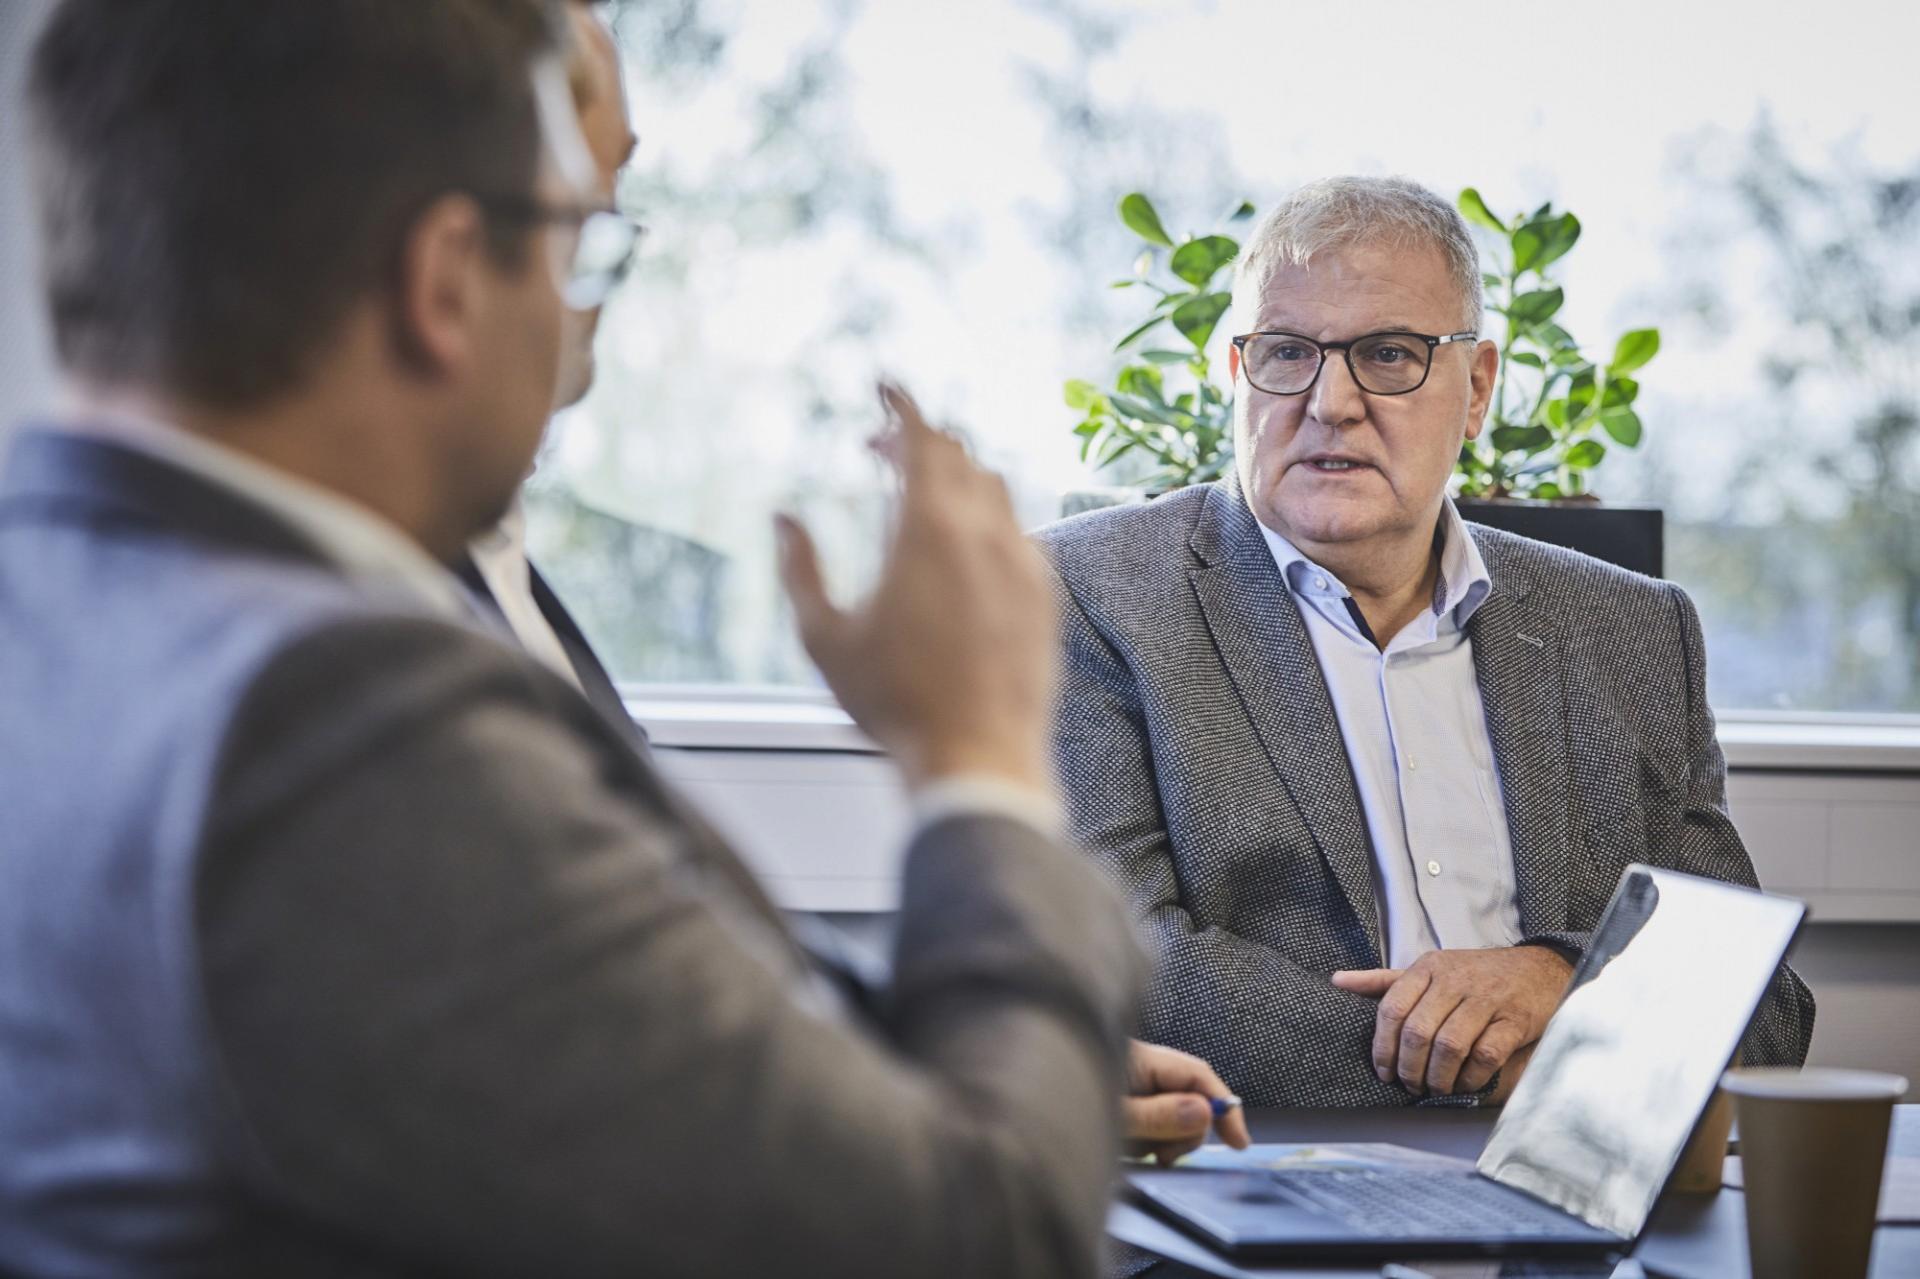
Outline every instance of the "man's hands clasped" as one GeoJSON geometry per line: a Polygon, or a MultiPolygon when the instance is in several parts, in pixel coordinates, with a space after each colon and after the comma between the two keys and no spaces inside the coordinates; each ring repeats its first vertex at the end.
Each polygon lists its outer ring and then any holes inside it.
{"type": "Polygon", "coordinates": [[[1332,980],[1336,988],[1380,999],[1371,1058],[1377,1074],[1384,1082],[1398,1081],[1417,1096],[1478,1092],[1503,1070],[1501,1094],[1509,1093],[1567,987],[1573,967],[1556,951],[1539,945],[1476,950],[1444,950],[1427,953],[1404,970],[1385,969],[1334,973],[1332,980]]]}

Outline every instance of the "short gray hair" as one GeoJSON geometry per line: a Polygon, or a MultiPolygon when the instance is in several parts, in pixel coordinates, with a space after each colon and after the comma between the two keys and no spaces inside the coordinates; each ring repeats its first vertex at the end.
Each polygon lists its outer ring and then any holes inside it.
{"type": "Polygon", "coordinates": [[[1297,189],[1261,221],[1239,259],[1234,284],[1234,307],[1247,323],[1258,308],[1260,296],[1279,267],[1305,265],[1321,251],[1370,243],[1427,244],[1441,250],[1462,299],[1465,324],[1479,332],[1485,320],[1479,253],[1465,221],[1451,204],[1419,183],[1400,177],[1337,176],[1321,179],[1297,189]]]}

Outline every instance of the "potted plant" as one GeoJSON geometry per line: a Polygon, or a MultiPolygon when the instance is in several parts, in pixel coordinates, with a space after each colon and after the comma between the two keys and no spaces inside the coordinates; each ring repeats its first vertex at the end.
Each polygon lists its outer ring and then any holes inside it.
{"type": "Polygon", "coordinates": [[[1603,506],[1588,488],[1589,474],[1612,447],[1633,448],[1640,442],[1644,428],[1633,406],[1640,389],[1634,376],[1660,349],[1658,329],[1635,329],[1621,336],[1605,364],[1590,361],[1557,318],[1565,296],[1549,270],[1573,248],[1582,230],[1576,216],[1547,205],[1505,221],[1494,215],[1475,188],[1462,190],[1457,204],[1468,221],[1494,234],[1499,268],[1484,275],[1490,312],[1503,317],[1500,370],[1485,432],[1464,445],[1457,468],[1457,503],[1464,518],[1579,551],[1657,577],[1663,569],[1663,516],[1658,509],[1603,506]]]}
{"type": "MultiPolygon", "coordinates": [[[[1145,243],[1130,277],[1113,282],[1114,289],[1136,289],[1154,295],[1149,311],[1113,348],[1128,358],[1105,389],[1085,379],[1068,380],[1063,388],[1066,405],[1083,416],[1072,430],[1081,440],[1081,458],[1133,482],[1133,489],[1146,497],[1220,477],[1231,463],[1232,422],[1229,387],[1216,380],[1206,347],[1231,302],[1230,284],[1219,279],[1239,254],[1239,241],[1225,234],[1188,235],[1176,244],[1145,194],[1131,193],[1117,207],[1122,222],[1145,243]]],[[[1066,513],[1127,499],[1127,490],[1098,490],[1066,496],[1066,513]]],[[[1243,202],[1228,217],[1229,224],[1251,218],[1254,206],[1243,202]]]]}

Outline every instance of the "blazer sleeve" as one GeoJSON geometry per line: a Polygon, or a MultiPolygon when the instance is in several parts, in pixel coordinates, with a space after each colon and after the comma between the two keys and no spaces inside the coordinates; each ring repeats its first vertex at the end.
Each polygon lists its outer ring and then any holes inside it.
{"type": "MultiPolygon", "coordinates": [[[[1157,962],[1143,1005],[1141,1035],[1205,1058],[1250,1105],[1388,1106],[1417,1104],[1412,1094],[1375,1076],[1370,1059],[1378,1002],[1333,988],[1326,973],[1307,970],[1272,948],[1215,925],[1198,922],[1184,904],[1158,789],[1152,740],[1135,677],[1071,591],[1056,575],[1064,628],[1065,672],[1055,734],[1055,749],[1074,837],[1120,887],[1157,962]]],[[[1476,1105],[1476,1097],[1418,1098],[1419,1105],[1476,1105]]]]}
{"type": "Polygon", "coordinates": [[[482,1275],[741,1274],[793,1269],[856,1276],[1091,1275],[1116,1143],[1122,1060],[1141,963],[1120,905],[1099,878],[1054,839],[1004,817],[953,817],[922,830],[907,853],[895,986],[881,1015],[859,1021],[810,977],[777,923],[719,876],[688,826],[621,774],[646,768],[629,754],[595,748],[595,728],[554,713],[556,699],[590,713],[557,679],[477,635],[429,622],[337,624],[286,650],[260,677],[232,731],[196,891],[198,965],[222,1108],[253,1190],[280,1212],[364,1251],[436,1272],[482,1275]]]}
{"type": "MultiPolygon", "coordinates": [[[[1696,607],[1681,587],[1667,587],[1685,668],[1684,749],[1684,791],[1677,830],[1646,850],[1650,861],[1660,866],[1747,887],[1759,887],[1750,856],[1731,820],[1726,799],[1726,766],[1706,690],[1706,661],[1703,631],[1696,607]]],[[[1816,1017],[1813,996],[1802,979],[1784,962],[1776,973],[1741,1046],[1741,1060],[1749,1066],[1797,1066],[1805,1063],[1816,1017]]],[[[1565,932],[1527,939],[1531,943],[1548,944],[1575,958],[1584,953],[1592,938],[1589,932],[1565,932]]]]}

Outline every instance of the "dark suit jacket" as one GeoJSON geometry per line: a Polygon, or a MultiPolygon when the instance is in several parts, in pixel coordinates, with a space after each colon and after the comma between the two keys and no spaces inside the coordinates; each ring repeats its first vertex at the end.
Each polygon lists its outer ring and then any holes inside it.
{"type": "Polygon", "coordinates": [[[870,1020],[834,1001],[749,873],[567,682],[490,636],[349,583],[267,512],[139,452],[55,432],[23,431],[0,483],[0,1272],[37,1274],[478,1275],[742,1274],[805,1270],[861,1275],[1090,1274],[1111,1167],[1115,1095],[1138,965],[1125,914],[1086,861],[1021,824],[990,817],[949,818],[922,831],[907,854],[894,987],[870,1020]]]}
{"type": "MultiPolygon", "coordinates": [[[[537,607],[558,640],[578,680],[582,694],[638,750],[645,754],[648,744],[644,730],[632,719],[613,679],[570,611],[537,567],[528,562],[530,592],[537,607]]],[[[497,613],[503,612],[471,555],[464,555],[453,566],[455,573],[482,604],[497,613]]],[[[502,613],[502,625],[508,625],[502,613]]]]}
{"type": "MultiPolygon", "coordinates": [[[[1097,511],[1056,524],[1039,535],[1063,587],[1068,672],[1058,718],[1057,749],[1076,834],[1126,890],[1161,962],[1144,1010],[1142,1034],[1207,1058],[1249,1103],[1338,1106],[1406,1104],[1409,1095],[1373,1075],[1369,1053],[1376,1003],[1332,988],[1328,973],[1382,964],[1370,843],[1335,713],[1304,625],[1235,479],[1179,491],[1150,504],[1097,511]]],[[[1754,869],[1726,813],[1724,763],[1705,696],[1704,655],[1697,613],[1679,588],[1525,539],[1470,525],[1493,585],[1468,627],[1512,834],[1522,926],[1531,939],[1579,952],[1627,864],[1636,860],[1752,886],[1754,869]]],[[[1814,1007],[1804,984],[1783,967],[1745,1045],[1749,1063],[1799,1063],[1807,1053],[1814,1007]]]]}

